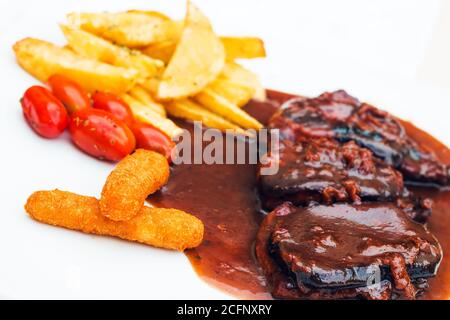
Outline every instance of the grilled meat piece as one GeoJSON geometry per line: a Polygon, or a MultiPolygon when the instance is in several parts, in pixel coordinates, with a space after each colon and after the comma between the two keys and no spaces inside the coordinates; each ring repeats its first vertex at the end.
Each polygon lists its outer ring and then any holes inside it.
{"type": "Polygon", "coordinates": [[[339,299],[343,298],[388,299],[399,297],[413,299],[426,287],[424,279],[435,275],[442,257],[441,247],[433,235],[427,231],[425,227],[409,219],[404,211],[392,204],[386,203],[375,203],[355,205],[337,204],[330,206],[312,206],[305,208],[297,208],[286,202],[269,214],[261,224],[256,243],[256,253],[258,260],[268,279],[272,294],[276,298],[299,299],[339,299]]]}
{"type": "Polygon", "coordinates": [[[430,198],[426,198],[418,197],[410,192],[405,187],[403,196],[399,198],[394,203],[409,216],[413,220],[420,223],[426,223],[428,219],[432,213],[433,202],[430,198]]]}
{"type": "Polygon", "coordinates": [[[287,101],[277,113],[270,119],[269,128],[279,128],[282,140],[287,140],[295,142],[300,142],[313,138],[328,137],[343,142],[353,141],[362,147],[369,149],[377,156],[403,173],[406,182],[429,183],[445,186],[450,184],[450,169],[448,165],[440,163],[436,156],[411,139],[406,133],[405,129],[398,119],[386,112],[366,103],[361,103],[342,90],[331,93],[325,93],[316,98],[311,99],[297,98],[287,101]]]}
{"type": "Polygon", "coordinates": [[[344,144],[325,138],[310,139],[301,143],[294,143],[287,141],[281,144],[280,150],[268,155],[270,163],[277,160],[279,169],[277,174],[264,176],[259,174],[260,189],[263,196],[265,207],[271,209],[284,202],[289,201],[296,205],[306,205],[312,202],[330,204],[336,202],[341,202],[382,201],[394,200],[403,195],[404,190],[403,179],[400,173],[373,156],[370,150],[361,148],[352,141],[344,144]]]}

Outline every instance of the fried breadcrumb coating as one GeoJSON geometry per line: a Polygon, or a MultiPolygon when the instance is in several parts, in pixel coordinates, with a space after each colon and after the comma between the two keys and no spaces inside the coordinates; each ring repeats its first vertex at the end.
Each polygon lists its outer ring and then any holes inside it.
{"type": "Polygon", "coordinates": [[[100,213],[99,201],[95,198],[58,190],[51,191],[36,191],[29,198],[24,208],[33,219],[48,224],[93,234],[113,236],[157,247],[181,251],[198,246],[203,239],[204,227],[203,222],[188,213],[174,209],[139,207],[140,212],[128,221],[117,222],[109,219],[100,213]]]}
{"type": "Polygon", "coordinates": [[[117,221],[126,221],[132,218],[139,213],[144,204],[146,198],[167,183],[169,176],[169,165],[165,157],[155,152],[142,149],[138,149],[131,155],[124,158],[109,175],[103,188],[100,201],[100,209],[102,214],[112,220],[117,221]]]}

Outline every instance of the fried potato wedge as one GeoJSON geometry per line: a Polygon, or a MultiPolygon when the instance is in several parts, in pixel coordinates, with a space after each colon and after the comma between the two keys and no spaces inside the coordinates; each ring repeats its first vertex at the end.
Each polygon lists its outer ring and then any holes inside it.
{"type": "Polygon", "coordinates": [[[128,104],[137,105],[139,104],[147,108],[156,113],[160,116],[166,119],[166,112],[164,106],[161,104],[152,100],[148,100],[148,95],[146,98],[144,94],[145,89],[142,89],[138,86],[136,86],[126,94],[121,96],[124,101],[128,104]]]}
{"type": "Polygon", "coordinates": [[[127,13],[135,13],[144,14],[157,17],[166,20],[171,20],[170,17],[163,13],[157,11],[149,10],[143,10],[133,9],[131,10],[127,10],[127,13]]]}
{"type": "Polygon", "coordinates": [[[243,133],[244,131],[238,126],[225,119],[201,106],[195,102],[187,98],[185,99],[178,100],[171,102],[166,105],[167,112],[172,116],[187,120],[194,121],[201,121],[205,125],[209,127],[218,129],[223,131],[229,129],[233,130],[238,133],[243,133]]]}
{"type": "Polygon", "coordinates": [[[144,78],[158,77],[162,73],[164,66],[164,62],[160,60],[154,59],[144,54],[139,51],[115,45],[112,43],[97,36],[80,29],[73,27],[64,25],[60,25],[62,31],[71,49],[75,52],[85,57],[100,61],[106,63],[121,67],[136,69],[139,73],[139,77],[144,78]]]}
{"type": "Polygon", "coordinates": [[[155,43],[148,46],[140,50],[144,53],[144,54],[150,56],[151,58],[160,60],[167,64],[169,63],[171,59],[176,48],[176,42],[172,41],[162,41],[164,42],[155,43]]]}
{"type": "Polygon", "coordinates": [[[253,98],[257,100],[264,101],[266,98],[266,92],[259,79],[257,75],[238,64],[234,62],[227,62],[222,72],[221,77],[231,80],[234,83],[251,88],[255,91],[253,98]]]}
{"type": "Polygon", "coordinates": [[[145,200],[149,195],[154,193],[167,183],[170,174],[168,162],[165,157],[158,153],[151,151],[142,149],[138,149],[132,154],[127,156],[118,163],[114,169],[109,175],[103,187],[99,203],[101,214],[114,221],[125,221],[129,220],[138,214],[144,205],[145,200]]]}
{"type": "MultiPolygon", "coordinates": [[[[253,37],[219,37],[224,47],[227,61],[232,61],[236,59],[246,59],[261,58],[266,56],[264,43],[261,39],[253,37]]],[[[141,49],[143,53],[155,59],[163,60],[167,64],[170,60],[176,48],[176,42],[172,41],[165,41],[163,42],[155,43],[146,47],[141,49]]]]}
{"type": "Polygon", "coordinates": [[[246,59],[261,58],[266,57],[266,53],[264,43],[261,38],[251,37],[221,37],[220,39],[224,46],[227,60],[232,61],[236,59],[246,59]]]}
{"type": "Polygon", "coordinates": [[[51,75],[58,73],[64,75],[81,84],[87,90],[91,92],[98,90],[120,94],[127,91],[133,87],[137,80],[138,74],[136,70],[113,66],[90,59],[84,58],[70,50],[58,46],[46,41],[32,38],[26,38],[14,44],[13,48],[19,65],[32,75],[41,81],[46,82],[51,75]]]}
{"type": "Polygon", "coordinates": [[[166,113],[165,109],[163,105],[155,101],[154,100],[149,92],[143,87],[139,85],[138,85],[134,87],[127,93],[131,96],[139,101],[143,104],[149,106],[156,112],[160,114],[161,116],[166,117],[166,113]]]}
{"type": "Polygon", "coordinates": [[[264,126],[254,118],[241,109],[236,105],[232,103],[225,98],[216,93],[212,89],[207,88],[201,92],[194,97],[194,99],[206,108],[215,113],[220,115],[225,118],[233,122],[246,129],[260,129],[264,126]]]}
{"type": "Polygon", "coordinates": [[[29,197],[25,206],[26,212],[34,219],[40,222],[73,230],[77,230],[85,233],[92,234],[111,236],[152,246],[181,251],[198,246],[202,242],[204,231],[204,226],[201,220],[183,211],[172,209],[142,207],[141,211],[129,221],[116,222],[105,217],[100,212],[99,201],[95,198],[58,190],[51,191],[39,191],[34,193],[29,197]]]}
{"type": "Polygon", "coordinates": [[[139,85],[140,86],[150,93],[152,97],[155,97],[156,96],[160,80],[155,78],[151,78],[149,79],[139,79],[138,83],[139,85]]]}
{"type": "Polygon", "coordinates": [[[197,7],[189,1],[183,30],[181,36],[174,53],[163,75],[158,89],[157,98],[163,100],[177,99],[195,95],[203,89],[219,75],[224,66],[225,60],[225,51],[221,42],[214,32],[209,21],[197,7]]]}
{"type": "Polygon", "coordinates": [[[240,107],[246,105],[252,98],[255,94],[255,89],[251,87],[243,85],[221,77],[211,83],[208,87],[209,88],[218,94],[222,96],[232,103],[240,107]]]}
{"type": "Polygon", "coordinates": [[[116,44],[133,48],[145,47],[153,43],[178,39],[180,33],[181,23],[167,19],[164,15],[142,13],[144,12],[132,12],[108,13],[70,13],[67,17],[69,25],[80,28],[112,42],[116,44]]]}
{"type": "Polygon", "coordinates": [[[135,118],[140,121],[151,125],[159,129],[171,138],[173,138],[179,135],[183,132],[173,121],[164,117],[157,112],[148,105],[145,105],[138,100],[134,98],[128,94],[124,94],[120,96],[130,107],[135,118]]]}

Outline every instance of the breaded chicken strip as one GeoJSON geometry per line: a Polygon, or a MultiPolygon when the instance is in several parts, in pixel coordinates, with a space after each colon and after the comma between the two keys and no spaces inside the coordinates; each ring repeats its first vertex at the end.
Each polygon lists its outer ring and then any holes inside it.
{"type": "Polygon", "coordinates": [[[100,210],[103,215],[114,221],[126,221],[132,218],[138,214],[143,206],[146,198],[167,183],[169,176],[169,165],[165,157],[155,152],[149,151],[142,149],[138,149],[133,154],[126,157],[121,161],[118,164],[108,177],[102,191],[100,202],[100,210]]]}
{"type": "Polygon", "coordinates": [[[99,201],[95,198],[58,190],[52,191],[37,191],[28,198],[25,209],[32,218],[41,222],[93,234],[113,236],[128,240],[135,241],[156,247],[183,251],[187,248],[197,247],[202,241],[204,230],[204,225],[199,219],[185,212],[174,209],[150,208],[141,206],[138,214],[128,221],[116,222],[105,217],[100,213],[99,201]]]}

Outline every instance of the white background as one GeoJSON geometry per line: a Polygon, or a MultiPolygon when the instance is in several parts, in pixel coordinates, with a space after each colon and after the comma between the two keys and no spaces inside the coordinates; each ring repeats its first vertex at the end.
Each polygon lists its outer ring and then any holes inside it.
{"type": "MultiPolygon", "coordinates": [[[[58,22],[63,22],[66,13],[73,11],[113,11],[138,8],[162,10],[176,18],[183,17],[185,0],[156,1],[121,1],[117,0],[49,1],[0,0],[0,139],[1,143],[0,174],[0,298],[144,298],[165,299],[224,298],[229,297],[202,282],[194,273],[184,255],[108,238],[91,236],[39,224],[29,219],[23,209],[27,196],[35,190],[57,188],[97,196],[112,165],[92,159],[75,149],[65,136],[55,141],[41,139],[29,129],[22,118],[19,99],[26,88],[36,82],[16,65],[10,46],[26,35],[63,43],[63,38],[58,28],[58,22]]],[[[245,63],[260,75],[265,86],[306,95],[317,95],[323,91],[343,88],[360,98],[413,122],[450,146],[450,1],[380,0],[376,1],[346,0],[335,1],[263,0],[196,0],[196,4],[210,17],[217,32],[223,35],[255,35],[265,39],[269,58],[245,63]]]]}

